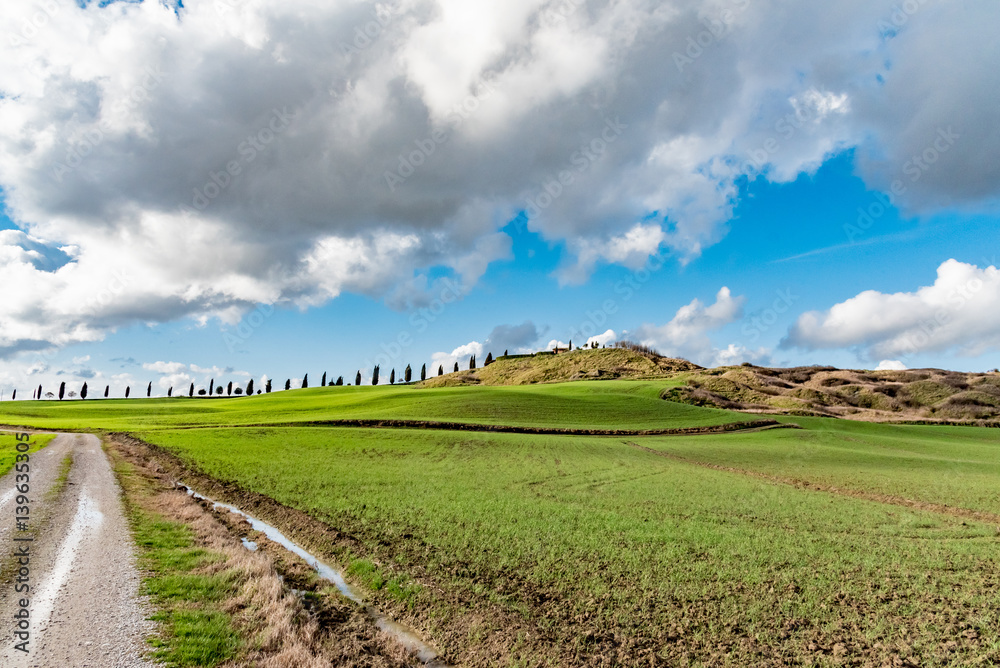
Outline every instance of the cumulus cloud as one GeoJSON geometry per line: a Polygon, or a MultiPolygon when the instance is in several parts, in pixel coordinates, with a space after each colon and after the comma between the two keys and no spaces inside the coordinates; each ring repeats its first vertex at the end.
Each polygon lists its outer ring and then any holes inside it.
{"type": "Polygon", "coordinates": [[[714,304],[706,305],[698,299],[680,308],[669,322],[661,326],[646,324],[629,333],[630,337],[636,338],[643,344],[654,348],[664,355],[683,358],[700,363],[710,365],[719,360],[723,362],[734,360],[740,355],[746,355],[750,352],[740,347],[731,346],[725,351],[715,350],[709,337],[710,333],[742,318],[745,296],[733,297],[728,287],[722,287],[717,294],[714,304]]]}
{"type": "Polygon", "coordinates": [[[570,253],[556,277],[577,284],[603,263],[635,267],[662,246],[687,259],[721,237],[746,173],[782,182],[814,169],[835,152],[856,147],[860,174],[875,188],[906,182],[897,203],[909,212],[992,205],[998,194],[1000,47],[993,39],[995,3],[973,0],[961,6],[924,4],[900,26],[883,28],[900,9],[892,0],[827,3],[611,0],[398,0],[389,4],[286,2],[86,3],[50,0],[39,23],[39,4],[0,3],[0,20],[14,31],[0,46],[0,118],[0,182],[9,214],[22,230],[0,232],[0,270],[6,281],[0,300],[0,355],[97,340],[119,327],[189,317],[233,322],[258,303],[312,306],[348,291],[383,298],[398,309],[420,305],[437,286],[426,276],[447,274],[467,290],[494,261],[510,256],[510,240],[499,231],[518,211],[531,209],[527,227],[570,253]],[[942,131],[952,138],[946,151],[935,145],[942,131]]]}
{"type": "Polygon", "coordinates": [[[603,333],[593,336],[587,339],[586,344],[588,347],[592,344],[596,343],[599,347],[605,345],[614,343],[618,338],[616,334],[612,329],[609,329],[603,333]]]}
{"type": "Polygon", "coordinates": [[[854,348],[862,360],[885,360],[928,352],[953,351],[966,356],[975,356],[1000,347],[1000,270],[993,266],[983,268],[951,259],[939,265],[935,282],[914,291],[888,294],[872,290],[863,292],[822,312],[813,311],[802,314],[782,342],[782,348],[796,347],[808,350],[839,348],[854,348]]]}
{"type": "Polygon", "coordinates": [[[896,360],[882,360],[874,370],[877,371],[884,371],[888,370],[901,371],[909,369],[903,362],[896,360]]]}
{"type": "Polygon", "coordinates": [[[541,334],[535,324],[529,320],[519,325],[498,325],[491,331],[484,344],[484,348],[489,352],[493,352],[495,356],[500,355],[506,350],[512,353],[523,353],[534,352],[533,344],[537,342],[541,334]]]}
{"type": "Polygon", "coordinates": [[[466,344],[459,346],[449,353],[443,352],[437,352],[432,355],[432,361],[431,368],[428,373],[432,376],[436,375],[438,366],[442,366],[445,373],[449,373],[453,371],[455,363],[458,363],[460,370],[467,370],[471,356],[477,357],[477,365],[481,366],[485,358],[483,357],[484,351],[483,344],[473,341],[466,344]]]}

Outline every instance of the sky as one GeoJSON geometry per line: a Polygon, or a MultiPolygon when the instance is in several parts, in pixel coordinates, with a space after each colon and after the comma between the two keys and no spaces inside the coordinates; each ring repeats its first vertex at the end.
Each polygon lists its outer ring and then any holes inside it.
{"type": "Polygon", "coordinates": [[[833,4],[780,0],[393,0],[188,0],[184,3],[9,0],[0,9],[0,230],[0,398],[28,399],[38,385],[117,396],[152,383],[154,396],[222,382],[329,380],[392,370],[467,366],[469,358],[628,339],[700,364],[823,365],[862,369],[938,367],[979,372],[1000,366],[1000,273],[997,260],[1000,205],[1000,7],[992,0],[844,0],[833,4]]]}

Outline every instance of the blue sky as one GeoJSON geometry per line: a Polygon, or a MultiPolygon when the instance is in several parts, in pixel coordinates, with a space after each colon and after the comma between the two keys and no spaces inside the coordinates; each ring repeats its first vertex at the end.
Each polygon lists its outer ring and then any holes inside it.
{"type": "Polygon", "coordinates": [[[850,7],[802,8],[733,2],[727,15],[710,2],[624,3],[642,27],[623,40],[611,3],[566,9],[565,3],[477,1],[475,17],[451,1],[439,0],[437,13],[421,14],[410,1],[386,7],[333,3],[295,40],[292,2],[221,17],[195,1],[174,11],[144,3],[65,6],[7,55],[25,67],[0,76],[3,157],[0,170],[5,215],[0,224],[0,382],[3,392],[62,382],[123,389],[153,381],[156,392],[219,379],[353,377],[356,370],[466,364],[469,355],[545,349],[555,341],[628,338],[704,365],[731,364],[941,367],[978,371],[1000,366],[1000,276],[997,271],[997,60],[995,48],[970,65],[963,51],[997,10],[987,2],[947,11],[924,7],[896,26],[891,4],[851,3],[850,7]],[[117,24],[149,38],[123,46],[110,35],[117,24]],[[522,211],[547,191],[555,196],[529,219],[522,211]]]}

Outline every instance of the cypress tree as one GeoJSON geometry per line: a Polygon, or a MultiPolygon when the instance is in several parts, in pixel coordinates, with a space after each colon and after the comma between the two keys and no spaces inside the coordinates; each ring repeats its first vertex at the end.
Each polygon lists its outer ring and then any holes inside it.
{"type": "Polygon", "coordinates": [[[325,371],[322,376],[321,384],[322,388],[327,386],[327,374],[325,371]]]}
{"type": "Polygon", "coordinates": [[[439,365],[438,374],[438,376],[442,376],[444,372],[443,371],[443,365],[439,365]]]}
{"type": "Polygon", "coordinates": [[[426,379],[426,363],[422,365],[421,372],[421,381],[427,380],[426,379]]]}
{"type": "Polygon", "coordinates": [[[484,367],[489,365],[493,363],[494,360],[491,352],[489,352],[487,357],[484,363],[484,367]]]}
{"type": "MultiPolygon", "coordinates": [[[[86,400],[88,393],[88,384],[85,382],[82,387],[80,393],[81,400],[86,400]]],[[[16,389],[15,392],[16,394],[16,389]]]]}
{"type": "Polygon", "coordinates": [[[172,385],[168,390],[168,398],[171,397],[172,397],[172,385]]]}
{"type": "Polygon", "coordinates": [[[338,376],[338,378],[335,384],[337,386],[343,386],[344,382],[343,376],[338,376]]]}
{"type": "Polygon", "coordinates": [[[11,400],[13,401],[16,400],[16,389],[14,389],[11,400]]]}
{"type": "Polygon", "coordinates": [[[272,383],[271,379],[268,379],[265,386],[265,392],[267,393],[271,393],[272,389],[272,383]]]}
{"type": "Polygon", "coordinates": [[[61,382],[58,394],[58,398],[60,401],[64,398],[65,392],[65,382],[61,382]]]}
{"type": "Polygon", "coordinates": [[[476,362],[475,355],[471,355],[470,360],[469,369],[472,370],[476,369],[476,362]]]}
{"type": "Polygon", "coordinates": [[[105,389],[104,398],[108,398],[109,397],[109,393],[110,387],[108,384],[105,389]]]}
{"type": "Polygon", "coordinates": [[[404,371],[404,382],[408,383],[411,382],[412,377],[412,373],[411,366],[408,364],[404,371]]]}
{"type": "Polygon", "coordinates": [[[307,389],[308,387],[308,374],[305,374],[305,375],[302,382],[302,389],[307,389]]]}
{"type": "Polygon", "coordinates": [[[458,372],[459,370],[459,366],[457,360],[454,365],[454,372],[458,372]]]}
{"type": "Polygon", "coordinates": [[[504,356],[505,358],[508,354],[508,350],[506,348],[504,352],[504,356]]]}
{"type": "Polygon", "coordinates": [[[291,389],[290,380],[291,379],[286,379],[285,388],[286,391],[291,389]]]}
{"type": "Polygon", "coordinates": [[[210,384],[208,391],[208,395],[210,396],[214,394],[214,379],[215,378],[211,379],[210,384]]]}
{"type": "Polygon", "coordinates": [[[355,383],[356,387],[361,385],[361,373],[359,369],[356,375],[355,383]]]}
{"type": "Polygon", "coordinates": [[[40,384],[37,389],[36,399],[41,399],[42,395],[42,385],[40,384]]]}
{"type": "Polygon", "coordinates": [[[395,374],[394,367],[391,371],[390,378],[390,384],[394,384],[395,382],[395,374]]]}
{"type": "Polygon", "coordinates": [[[372,386],[378,385],[379,377],[379,370],[380,370],[378,365],[376,365],[373,371],[372,382],[372,386]]]}
{"type": "Polygon", "coordinates": [[[227,387],[227,395],[230,396],[232,395],[233,385],[232,381],[229,381],[227,387]]]}
{"type": "Polygon", "coordinates": [[[195,386],[193,382],[190,384],[189,393],[189,397],[193,397],[194,396],[195,386]]]}
{"type": "Polygon", "coordinates": [[[249,396],[253,395],[254,391],[254,383],[253,379],[251,379],[248,384],[247,388],[246,389],[246,394],[249,396]]]}
{"type": "Polygon", "coordinates": [[[150,397],[151,395],[151,391],[152,385],[151,381],[150,381],[147,388],[147,397],[150,397]]]}
{"type": "Polygon", "coordinates": [[[127,386],[126,389],[125,393],[125,397],[126,399],[129,398],[130,392],[130,386],[127,386]]]}

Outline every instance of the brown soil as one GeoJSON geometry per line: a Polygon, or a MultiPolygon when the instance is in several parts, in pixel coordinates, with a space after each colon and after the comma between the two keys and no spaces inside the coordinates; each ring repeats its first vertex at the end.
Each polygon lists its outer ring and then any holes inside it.
{"type": "MultiPolygon", "coordinates": [[[[306,513],[285,506],[268,497],[205,476],[162,449],[125,435],[114,435],[116,447],[157,474],[164,483],[182,479],[206,495],[233,504],[281,529],[286,535],[330,564],[360,558],[371,560],[390,576],[403,572],[396,564],[405,563],[405,574],[421,585],[425,592],[411,608],[373,591],[371,602],[393,618],[415,628],[452,666],[759,666],[763,667],[820,666],[932,666],[990,665],[1000,654],[967,615],[928,593],[914,601],[909,583],[892,581],[864,583],[862,592],[833,594],[825,604],[845,612],[833,627],[781,615],[782,602],[799,595],[800,589],[732,582],[723,590],[710,589],[695,598],[650,591],[636,599],[635,583],[613,581],[605,595],[581,590],[571,601],[566,591],[537,584],[519,570],[496,568],[487,572],[446,555],[432,554],[417,536],[388,538],[375,527],[344,531],[306,513]],[[750,632],[737,623],[720,624],[718,620],[731,619],[733,601],[769,601],[776,612],[765,632],[750,632]],[[891,640],[871,634],[865,618],[887,614],[908,631],[891,640]],[[617,590],[630,589],[630,609],[623,610],[617,590]],[[912,618],[913,605],[923,611],[912,618]],[[920,629],[934,628],[929,637],[920,629]]],[[[308,589],[312,581],[308,569],[262,540],[262,551],[294,587],[308,589]]],[[[321,634],[343,623],[343,604],[327,596],[312,610],[321,634]]],[[[1000,590],[996,574],[987,574],[977,586],[1000,590]]],[[[587,564],[596,573],[613,570],[603,563],[587,564]]],[[[230,530],[239,533],[240,524],[229,519],[230,530]]]]}
{"type": "Polygon", "coordinates": [[[289,553],[280,554],[272,545],[263,545],[263,549],[252,552],[243,547],[241,539],[251,528],[226,512],[216,512],[175,487],[173,474],[177,471],[167,460],[153,455],[145,445],[132,439],[116,436],[107,439],[114,457],[125,461],[148,489],[148,494],[131,496],[129,501],[174,521],[182,522],[193,530],[197,544],[226,558],[216,566],[238,574],[236,580],[243,583],[241,590],[225,603],[226,610],[232,614],[239,630],[252,648],[221,668],[318,668],[331,666],[395,668],[420,665],[374,626],[359,606],[339,596],[301,597],[291,592],[291,588],[312,591],[319,589],[308,566],[289,553]]]}

